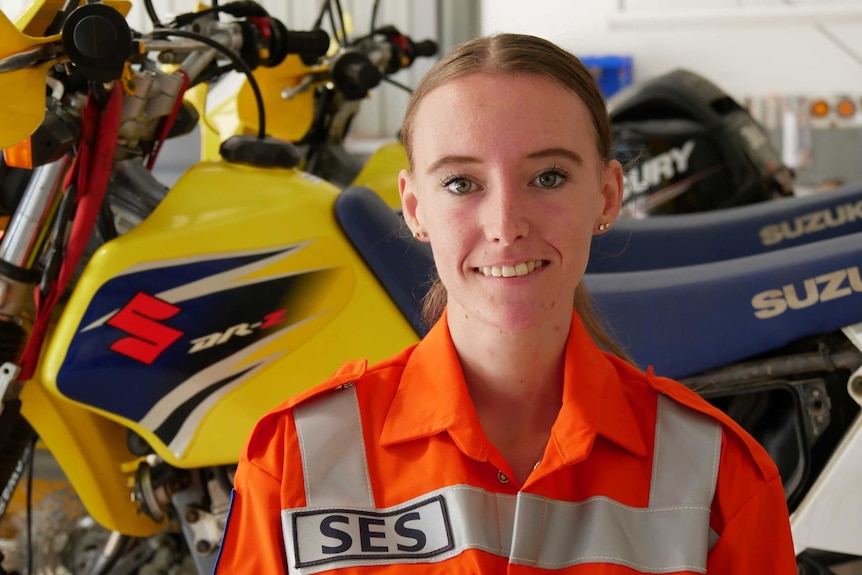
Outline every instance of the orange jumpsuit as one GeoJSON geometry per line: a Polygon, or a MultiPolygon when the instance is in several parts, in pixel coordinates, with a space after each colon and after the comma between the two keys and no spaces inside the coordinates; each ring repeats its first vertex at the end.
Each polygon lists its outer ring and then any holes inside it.
{"type": "Polygon", "coordinates": [[[730,574],[796,574],[785,496],[777,469],[765,451],[728,417],[679,383],[641,371],[598,348],[574,313],[566,352],[563,403],[544,454],[523,486],[516,483],[505,460],[484,435],[468,392],[444,316],[420,343],[369,369],[364,362],[348,363],[323,384],[279,406],[259,421],[240,459],[230,511],[215,574],[249,574],[296,573],[494,573],[625,574],[651,572],[730,574]],[[340,446],[349,459],[363,454],[334,442],[320,451],[315,464],[303,459],[303,451],[347,417],[319,421],[313,433],[298,433],[298,414],[340,394],[351,394],[358,408],[356,440],[364,443],[366,494],[371,510],[348,505],[309,505],[310,494],[335,488],[334,501],[354,487],[340,469],[340,446]],[[715,469],[703,512],[696,521],[697,503],[662,501],[653,484],[664,483],[665,500],[700,484],[699,470],[715,469]],[[689,420],[715,429],[715,448],[686,453],[689,420]],[[657,425],[662,406],[683,415],[673,426],[657,425]]]}

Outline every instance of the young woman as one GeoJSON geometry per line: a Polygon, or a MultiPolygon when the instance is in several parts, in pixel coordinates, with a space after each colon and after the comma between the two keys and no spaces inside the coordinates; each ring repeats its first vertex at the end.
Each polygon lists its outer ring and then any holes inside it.
{"type": "Polygon", "coordinates": [[[783,489],[775,466],[761,447],[727,417],[677,383],[637,369],[623,359],[592,317],[582,281],[592,237],[610,228],[621,206],[622,168],[610,155],[610,131],[604,102],[590,74],[576,58],[547,41],[532,36],[500,35],[467,42],[438,63],[421,82],[410,101],[402,133],[411,166],[399,176],[405,221],[418,241],[430,242],[441,282],[431,291],[440,317],[423,342],[376,366],[350,362],[325,383],[271,412],[260,421],[241,459],[217,573],[591,573],[791,574],[796,572],[783,489]]]}

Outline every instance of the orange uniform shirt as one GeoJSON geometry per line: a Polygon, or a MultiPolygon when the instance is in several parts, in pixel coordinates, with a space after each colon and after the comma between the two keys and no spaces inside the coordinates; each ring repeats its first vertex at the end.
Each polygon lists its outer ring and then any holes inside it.
{"type": "MultiPolygon", "coordinates": [[[[461,370],[444,316],[420,343],[369,369],[364,362],[347,363],[330,380],[276,408],[260,420],[241,456],[230,513],[216,569],[218,575],[244,573],[257,575],[287,572],[281,510],[306,507],[305,485],[293,407],[340,386],[354,381],[375,507],[387,509],[446,486],[469,485],[494,493],[515,495],[520,491],[565,502],[579,502],[600,496],[631,507],[646,507],[649,503],[658,396],[662,394],[720,422],[722,437],[716,489],[708,524],[717,538],[707,556],[708,574],[796,574],[796,567],[784,494],[777,469],[762,447],[728,417],[679,383],[641,371],[597,348],[575,313],[566,349],[563,404],[541,461],[523,485],[517,485],[505,460],[483,434],[461,370]]],[[[378,566],[352,566],[331,571],[339,573],[530,573],[546,569],[508,563],[507,558],[478,549],[468,549],[444,561],[378,566]]],[[[560,574],[638,574],[637,567],[603,562],[598,557],[595,562],[564,567],[553,571],[560,574]]]]}

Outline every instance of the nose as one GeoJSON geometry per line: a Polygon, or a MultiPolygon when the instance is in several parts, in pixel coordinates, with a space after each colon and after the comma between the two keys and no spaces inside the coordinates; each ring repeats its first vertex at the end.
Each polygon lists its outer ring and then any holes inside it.
{"type": "Polygon", "coordinates": [[[487,239],[492,242],[507,245],[527,236],[529,231],[527,198],[524,191],[519,189],[515,186],[504,183],[495,186],[485,197],[482,208],[483,212],[482,217],[485,234],[487,239]]]}

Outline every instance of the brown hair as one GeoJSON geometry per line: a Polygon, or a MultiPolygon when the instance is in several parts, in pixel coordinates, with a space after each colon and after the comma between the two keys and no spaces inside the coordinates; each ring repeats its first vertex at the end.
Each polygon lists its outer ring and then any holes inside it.
{"type": "MultiPolygon", "coordinates": [[[[471,40],[458,46],[433,66],[416,87],[406,109],[401,135],[411,169],[413,164],[412,148],[413,126],[417,110],[424,96],[440,85],[455,78],[474,73],[509,73],[534,74],[555,81],[578,96],[585,104],[590,114],[596,135],[596,144],[599,157],[604,164],[611,159],[611,129],[604,98],[590,72],[582,62],[573,55],[547,40],[535,36],[516,34],[500,34],[471,40]]],[[[618,356],[629,359],[626,353],[608,334],[597,317],[583,281],[577,286],[574,296],[574,307],[589,333],[597,343],[618,356]]],[[[446,291],[439,279],[435,279],[424,301],[423,316],[427,323],[432,324],[440,317],[447,300],[446,291]]]]}

